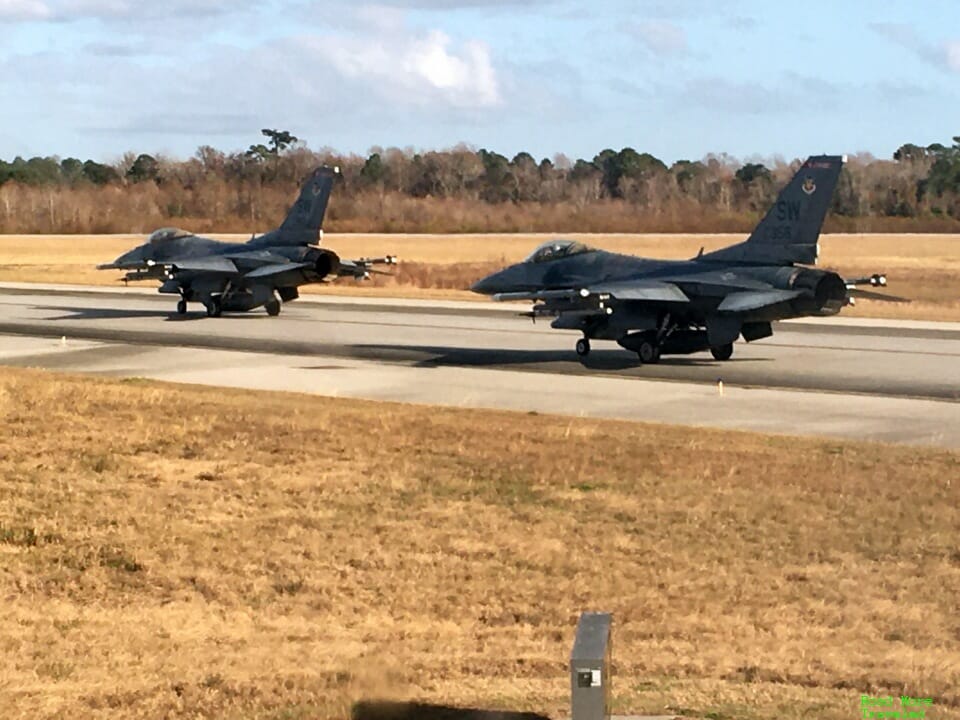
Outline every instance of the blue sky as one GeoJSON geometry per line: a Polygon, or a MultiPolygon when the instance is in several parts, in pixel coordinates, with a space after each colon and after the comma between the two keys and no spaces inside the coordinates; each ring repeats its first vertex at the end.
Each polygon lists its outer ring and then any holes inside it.
{"type": "Polygon", "coordinates": [[[375,4],[337,0],[0,0],[0,158],[44,153],[112,161],[129,151],[188,157],[202,144],[235,151],[261,140],[260,127],[288,129],[314,147],[364,154],[373,146],[442,149],[461,142],[511,155],[524,150],[539,158],[559,154],[589,158],[604,148],[630,146],[670,162],[724,152],[743,159],[867,152],[886,158],[903,142],[946,143],[960,132],[960,4],[953,0],[906,2],[871,1],[635,0],[384,0],[375,4]]]}

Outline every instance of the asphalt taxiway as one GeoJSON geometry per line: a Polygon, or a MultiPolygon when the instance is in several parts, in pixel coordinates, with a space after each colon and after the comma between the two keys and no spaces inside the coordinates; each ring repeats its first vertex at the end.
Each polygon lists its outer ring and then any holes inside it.
{"type": "Polygon", "coordinates": [[[327,395],[475,407],[488,407],[776,432],[891,441],[960,448],[960,323],[945,323],[817,319],[778,324],[774,337],[753,344],[737,343],[734,359],[721,364],[705,354],[664,358],[659,364],[638,366],[635,357],[612,343],[596,342],[587,363],[580,363],[572,348],[577,335],[515,316],[525,307],[492,304],[313,296],[285,306],[279,318],[258,312],[208,319],[198,304],[185,316],[175,315],[171,298],[145,292],[0,284],[0,363],[5,364],[240,387],[300,391],[327,395]]]}

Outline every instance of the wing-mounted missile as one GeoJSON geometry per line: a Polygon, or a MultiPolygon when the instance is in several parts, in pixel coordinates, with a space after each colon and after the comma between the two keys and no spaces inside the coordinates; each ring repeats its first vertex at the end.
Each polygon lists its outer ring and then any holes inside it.
{"type": "Polygon", "coordinates": [[[851,306],[855,305],[857,298],[873,300],[884,302],[908,303],[912,301],[907,298],[862,289],[858,286],[866,285],[873,287],[887,287],[887,278],[885,274],[880,273],[876,273],[866,277],[845,280],[847,291],[847,304],[851,306]]]}
{"type": "Polygon", "coordinates": [[[859,285],[869,285],[875,287],[885,287],[887,284],[886,274],[876,273],[871,276],[845,280],[846,286],[848,289],[852,289],[859,285]]]}
{"type": "Polygon", "coordinates": [[[385,255],[385,256],[369,258],[362,257],[355,260],[340,261],[339,276],[345,276],[352,277],[357,280],[369,279],[372,274],[390,275],[391,273],[386,270],[377,269],[377,266],[385,265],[388,266],[394,266],[398,264],[398,257],[395,255],[385,255]]]}
{"type": "Polygon", "coordinates": [[[166,274],[162,266],[154,265],[148,266],[150,267],[135,270],[125,273],[123,277],[117,280],[126,283],[131,281],[154,280],[165,280],[166,274]]]}

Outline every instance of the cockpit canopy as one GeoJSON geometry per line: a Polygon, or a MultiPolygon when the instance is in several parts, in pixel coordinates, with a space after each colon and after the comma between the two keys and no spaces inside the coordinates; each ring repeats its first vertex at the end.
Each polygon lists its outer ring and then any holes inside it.
{"type": "Polygon", "coordinates": [[[574,255],[594,251],[594,249],[576,241],[559,239],[545,242],[539,246],[529,255],[525,258],[524,262],[540,263],[574,255]]]}
{"type": "Polygon", "coordinates": [[[152,245],[157,245],[177,239],[192,236],[193,233],[178,228],[170,227],[155,230],[148,238],[148,243],[152,245]]]}

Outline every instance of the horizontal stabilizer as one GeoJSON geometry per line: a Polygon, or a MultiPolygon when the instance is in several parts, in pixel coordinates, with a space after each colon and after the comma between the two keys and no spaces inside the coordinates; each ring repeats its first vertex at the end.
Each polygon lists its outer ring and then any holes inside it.
{"type": "Polygon", "coordinates": [[[860,298],[885,302],[904,303],[908,303],[912,302],[909,298],[866,290],[862,290],[857,288],[848,289],[848,295],[853,298],[860,298]]]}
{"type": "Polygon", "coordinates": [[[726,296],[717,308],[719,312],[745,312],[762,308],[791,300],[803,295],[803,291],[793,290],[782,290],[772,289],[763,291],[749,291],[732,293],[726,296]]]}
{"type": "Polygon", "coordinates": [[[313,267],[313,263],[277,263],[259,267],[245,274],[244,279],[254,279],[271,277],[294,270],[313,267]]]}

